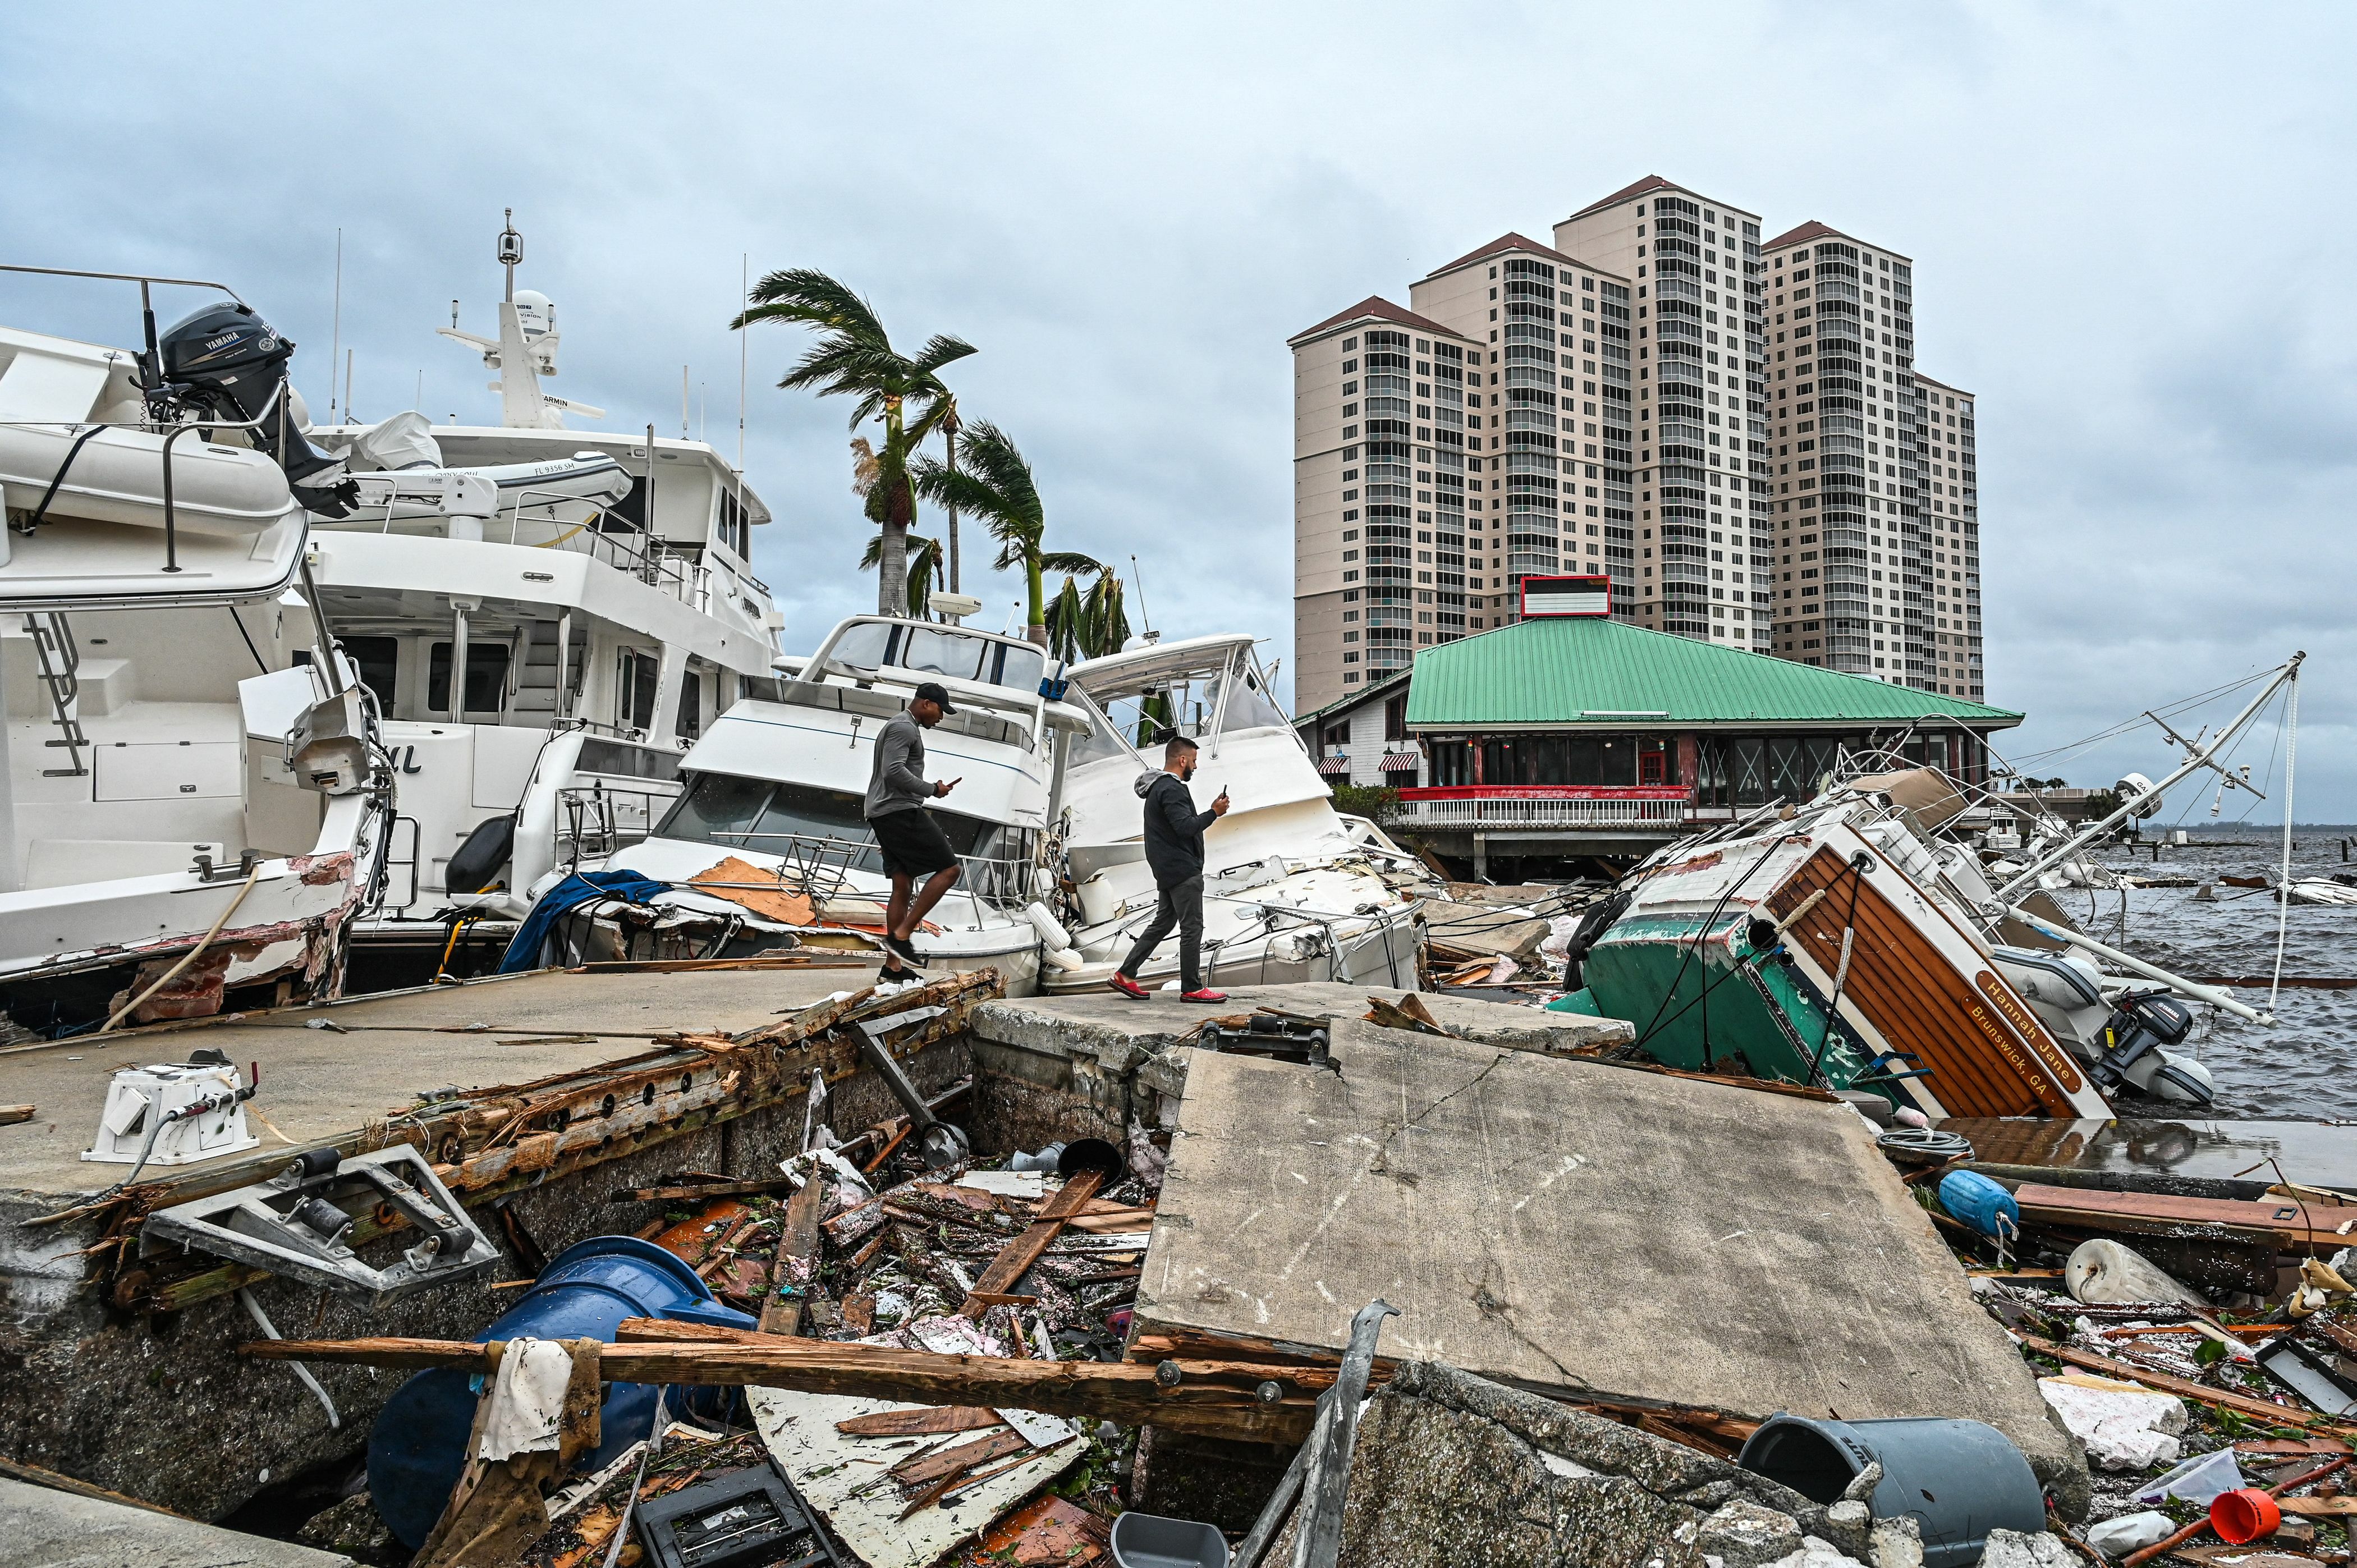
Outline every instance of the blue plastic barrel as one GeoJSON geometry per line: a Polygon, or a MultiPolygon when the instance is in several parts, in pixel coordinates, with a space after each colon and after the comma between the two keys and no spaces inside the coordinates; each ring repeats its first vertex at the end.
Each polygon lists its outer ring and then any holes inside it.
{"type": "Polygon", "coordinates": [[[1938,1189],[1939,1201],[1948,1214],[1984,1236],[1999,1237],[1999,1217],[2004,1220],[2004,1235],[2008,1239],[2020,1235],[2021,1214],[2014,1195],[1994,1180],[1967,1170],[1951,1171],[1941,1179],[1938,1189]]]}
{"type": "MultiPolygon", "coordinates": [[[[520,1338],[614,1340],[620,1322],[629,1317],[662,1317],[708,1326],[754,1328],[758,1320],[720,1304],[705,1282],[679,1257],[634,1236],[604,1236],[584,1240],[552,1261],[516,1305],[474,1338],[477,1343],[520,1338]]],[[[373,1505],[395,1536],[414,1551],[422,1544],[439,1517],[464,1467],[466,1442],[479,1402],[480,1377],[450,1369],[415,1373],[393,1395],[371,1427],[368,1449],[368,1482],[373,1505]]],[[[652,1384],[612,1383],[600,1410],[600,1446],[576,1467],[586,1473],[605,1466],[651,1433],[658,1390],[652,1384]]],[[[692,1394],[716,1405],[734,1391],[675,1389],[665,1408],[680,1413],[692,1394]]]]}
{"type": "Polygon", "coordinates": [[[2046,1529],[2043,1491],[2023,1455],[2000,1431],[1983,1423],[1963,1419],[1915,1418],[1850,1421],[1815,1420],[1778,1412],[1756,1431],[1738,1455],[1737,1463],[1822,1504],[1832,1504],[1870,1463],[1880,1462],[1885,1472],[1868,1503],[1874,1518],[1916,1517],[1923,1538],[1925,1568],[1964,1568],[1979,1562],[1989,1530],[2003,1528],[2034,1534],[2046,1529]]]}

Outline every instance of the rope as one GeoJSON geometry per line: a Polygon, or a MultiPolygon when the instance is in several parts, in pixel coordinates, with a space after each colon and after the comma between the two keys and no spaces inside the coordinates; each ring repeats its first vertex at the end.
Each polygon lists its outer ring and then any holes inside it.
{"type": "Polygon", "coordinates": [[[161,978],[113,1015],[92,1038],[111,1033],[128,1015],[178,976],[204,951],[235,913],[258,879],[263,864],[258,859],[239,892],[194,947],[161,978]]]}
{"type": "Polygon", "coordinates": [[[2277,947],[2268,1004],[2269,1014],[2275,1011],[2281,984],[2287,931],[2294,814],[2293,809],[2297,748],[2298,672],[2295,669],[2288,683],[2285,727],[2287,736],[2285,800],[2283,811],[2282,868],[2278,880],[2280,886],[2277,947]]]}

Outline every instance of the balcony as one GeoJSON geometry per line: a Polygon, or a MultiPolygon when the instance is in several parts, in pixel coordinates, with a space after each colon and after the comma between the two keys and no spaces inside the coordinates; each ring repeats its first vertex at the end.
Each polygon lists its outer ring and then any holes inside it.
{"type": "Polygon", "coordinates": [[[1575,786],[1491,787],[1475,786],[1401,789],[1401,808],[1394,825],[1415,828],[1479,832],[1537,832],[1569,829],[1641,828],[1673,832],[1682,830],[1692,813],[1691,790],[1675,786],[1604,787],[1575,786]]]}

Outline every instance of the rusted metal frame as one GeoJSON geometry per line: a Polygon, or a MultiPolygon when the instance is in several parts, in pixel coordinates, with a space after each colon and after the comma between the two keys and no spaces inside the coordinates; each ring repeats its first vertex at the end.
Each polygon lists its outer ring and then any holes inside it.
{"type": "MultiPolygon", "coordinates": [[[[715,1074],[714,1086],[660,1098],[653,1106],[617,1107],[616,1115],[541,1134],[487,1154],[507,1157],[490,1162],[482,1153],[439,1172],[454,1192],[472,1206],[587,1169],[807,1092],[807,1076],[774,1075],[770,1092],[748,1097],[743,1069],[715,1074]],[[694,1105],[677,1103],[693,1095],[694,1105]]],[[[224,1179],[201,1186],[160,1184],[123,1196],[138,1206],[119,1215],[108,1240],[126,1242],[148,1211],[256,1180],[276,1168],[283,1157],[273,1156],[215,1174],[224,1179]]],[[[267,1277],[242,1264],[226,1264],[159,1285],[116,1305],[177,1311],[267,1277]]],[[[820,1068],[830,1084],[852,1076],[862,1067],[855,1046],[822,1036],[873,1000],[900,1006],[940,1005],[920,999],[929,988],[882,1000],[858,996],[844,999],[805,1036],[770,1042],[775,1051],[820,1044],[841,1058],[834,1070],[820,1068]]],[[[896,1055],[910,1056],[963,1030],[977,989],[996,990],[995,972],[939,982],[952,999],[950,1010],[889,1042],[896,1055]]],[[[466,1114],[461,1112],[409,1128],[404,1138],[431,1153],[446,1123],[466,1114]]],[[[365,1243],[399,1228],[364,1215],[352,1232],[353,1244],[365,1243]]],[[[675,1054],[673,1062],[626,1079],[663,1079],[698,1063],[675,1054]]],[[[335,1141],[342,1154],[358,1153],[368,1136],[363,1131],[335,1141]]],[[[611,1091],[603,1082],[540,1108],[544,1112],[586,1098],[590,1090],[611,1091]]],[[[496,1101],[511,1091],[491,1090],[496,1101]]]]}

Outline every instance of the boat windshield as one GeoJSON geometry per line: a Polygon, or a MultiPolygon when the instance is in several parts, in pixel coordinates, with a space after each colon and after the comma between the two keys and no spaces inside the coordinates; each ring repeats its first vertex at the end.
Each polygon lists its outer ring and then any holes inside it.
{"type": "MultiPolygon", "coordinates": [[[[829,858],[840,863],[840,845],[859,846],[849,865],[880,874],[881,865],[858,794],[802,784],[759,779],[716,772],[687,773],[688,785],[654,832],[660,838],[714,844],[793,858],[833,846],[829,858]]],[[[1021,859],[1030,854],[1028,831],[936,808],[927,808],[958,855],[970,857],[1021,859]]]]}
{"type": "Polygon", "coordinates": [[[1041,650],[932,623],[865,620],[847,624],[836,636],[827,656],[834,662],[864,671],[899,669],[1037,693],[1046,673],[1046,655],[1041,650]]]}
{"type": "MultiPolygon", "coordinates": [[[[1230,650],[1206,650],[1206,662],[1194,668],[1159,669],[1145,679],[1092,693],[1123,737],[1142,752],[1160,743],[1173,731],[1202,742],[1216,733],[1229,735],[1271,727],[1291,730],[1288,720],[1267,690],[1265,679],[1247,646],[1230,650]]],[[[1094,758],[1100,749],[1079,748],[1075,758],[1094,758]]]]}

